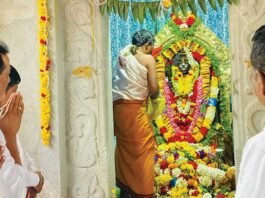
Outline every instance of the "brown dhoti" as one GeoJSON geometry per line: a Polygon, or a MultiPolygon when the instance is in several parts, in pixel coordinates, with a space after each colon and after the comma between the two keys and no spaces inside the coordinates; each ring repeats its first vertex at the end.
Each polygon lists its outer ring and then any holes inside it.
{"type": "Polygon", "coordinates": [[[122,189],[127,188],[137,197],[151,197],[154,193],[154,167],[155,145],[155,141],[152,128],[146,112],[146,106],[144,101],[139,101],[119,100],[114,102],[114,121],[115,133],[117,142],[115,154],[116,175],[117,181],[117,185],[122,189]]]}

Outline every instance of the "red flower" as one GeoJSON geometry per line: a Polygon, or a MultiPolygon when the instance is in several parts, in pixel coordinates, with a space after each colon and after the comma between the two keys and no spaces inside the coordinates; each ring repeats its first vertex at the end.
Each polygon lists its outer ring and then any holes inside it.
{"type": "Polygon", "coordinates": [[[43,21],[46,21],[48,19],[44,16],[42,16],[39,18],[43,21]]]}
{"type": "Polygon", "coordinates": [[[225,195],[220,193],[220,194],[217,195],[216,198],[226,198],[226,196],[225,195]]]}
{"type": "Polygon", "coordinates": [[[175,99],[174,98],[170,98],[170,102],[173,103],[175,103],[175,99]]]}
{"type": "Polygon", "coordinates": [[[208,131],[209,130],[205,127],[201,127],[201,129],[200,130],[203,136],[207,135],[208,131]]]}
{"type": "Polygon", "coordinates": [[[167,129],[165,127],[161,127],[163,128],[160,128],[160,132],[162,135],[167,132],[167,129]]]}
{"type": "Polygon", "coordinates": [[[166,187],[167,186],[162,186],[160,189],[160,194],[162,195],[166,195],[167,191],[168,191],[166,187]]]}
{"type": "Polygon", "coordinates": [[[173,21],[178,25],[184,24],[183,23],[183,21],[179,18],[177,18],[173,21]]]}
{"type": "Polygon", "coordinates": [[[200,62],[203,57],[202,55],[201,55],[197,52],[192,52],[192,54],[194,58],[197,62],[200,62]]]}
{"type": "Polygon", "coordinates": [[[154,57],[158,56],[163,48],[162,44],[160,47],[156,48],[155,47],[152,51],[152,56],[154,57]]]}
{"type": "Polygon", "coordinates": [[[196,190],[192,192],[192,196],[198,196],[199,195],[199,191],[197,190],[196,190]]]}
{"type": "Polygon", "coordinates": [[[46,41],[42,39],[41,38],[40,42],[42,45],[46,45],[46,41]]]}
{"type": "Polygon", "coordinates": [[[191,162],[187,162],[192,165],[195,170],[197,169],[198,165],[196,162],[193,161],[189,161],[191,162]]]}
{"type": "Polygon", "coordinates": [[[47,65],[50,65],[51,63],[51,61],[49,60],[47,60],[47,65]]]}
{"type": "Polygon", "coordinates": [[[211,76],[215,77],[215,73],[213,69],[211,71],[211,76]]]}
{"type": "Polygon", "coordinates": [[[190,26],[195,22],[195,19],[193,17],[189,17],[186,22],[187,25],[190,26]]]}
{"type": "Polygon", "coordinates": [[[167,168],[168,167],[168,163],[166,161],[162,161],[160,164],[160,168],[163,170],[167,168]]]}

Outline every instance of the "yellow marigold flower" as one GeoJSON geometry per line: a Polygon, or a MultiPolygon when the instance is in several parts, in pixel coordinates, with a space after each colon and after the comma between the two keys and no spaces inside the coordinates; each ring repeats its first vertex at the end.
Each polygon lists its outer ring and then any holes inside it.
{"type": "Polygon", "coordinates": [[[171,155],[167,157],[166,161],[170,164],[174,163],[175,160],[173,155],[171,155]]]}
{"type": "Polygon", "coordinates": [[[167,140],[171,137],[171,133],[167,132],[163,135],[163,136],[166,141],[169,141],[167,140]]]}
{"type": "Polygon", "coordinates": [[[197,133],[193,135],[193,136],[196,141],[196,142],[200,142],[204,137],[201,133],[197,133]]]}
{"type": "Polygon", "coordinates": [[[157,120],[156,118],[156,123],[159,128],[160,128],[165,125],[164,124],[164,123],[162,118],[160,116],[157,120]]]}
{"type": "Polygon", "coordinates": [[[42,136],[43,144],[45,145],[49,145],[50,137],[51,136],[50,132],[45,129],[43,129],[42,132],[42,136]]]}

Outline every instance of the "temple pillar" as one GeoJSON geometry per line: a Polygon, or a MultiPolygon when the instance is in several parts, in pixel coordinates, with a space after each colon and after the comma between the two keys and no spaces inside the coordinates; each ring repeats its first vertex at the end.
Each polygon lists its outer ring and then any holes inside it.
{"type": "Polygon", "coordinates": [[[109,42],[108,17],[102,17],[99,12],[99,8],[94,3],[94,1],[81,0],[77,1],[71,0],[63,0],[61,2],[64,12],[64,43],[65,81],[67,89],[66,93],[67,147],[69,175],[69,182],[68,197],[77,197],[106,198],[110,197],[111,189],[115,187],[114,176],[114,148],[112,122],[111,74],[111,67],[109,63],[109,42]]]}
{"type": "Polygon", "coordinates": [[[247,139],[260,132],[265,125],[265,115],[265,108],[259,103],[252,90],[251,73],[251,69],[247,69],[246,64],[250,59],[250,52],[252,44],[251,40],[255,30],[262,25],[264,25],[265,17],[265,5],[263,0],[254,0],[252,1],[240,1],[239,6],[230,6],[229,20],[230,24],[230,33],[231,37],[230,45],[232,64],[232,80],[233,90],[232,94],[233,106],[233,125],[234,141],[235,161],[236,167],[238,172],[244,146],[247,139]]]}

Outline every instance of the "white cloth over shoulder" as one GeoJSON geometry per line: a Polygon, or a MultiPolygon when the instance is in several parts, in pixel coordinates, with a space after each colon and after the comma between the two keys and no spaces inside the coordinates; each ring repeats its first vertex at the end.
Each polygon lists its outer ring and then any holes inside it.
{"type": "Polygon", "coordinates": [[[246,144],[243,151],[242,160],[240,166],[240,170],[238,183],[236,191],[236,198],[265,198],[265,188],[264,184],[265,174],[265,128],[260,133],[249,139],[246,144]]]}
{"type": "Polygon", "coordinates": [[[134,56],[130,51],[131,46],[133,45],[128,45],[122,50],[121,51],[119,55],[119,59],[114,70],[113,79],[113,86],[112,90],[113,96],[113,101],[115,101],[119,99],[138,100],[145,100],[148,96],[149,92],[148,90],[147,77],[147,73],[148,71],[146,67],[140,64],[134,56]]]}
{"type": "MultiPolygon", "coordinates": [[[[39,182],[39,178],[37,174],[19,165],[15,164],[15,162],[6,146],[3,147],[5,147],[4,155],[5,157],[5,161],[1,169],[0,170],[0,198],[25,198],[25,192],[27,187],[37,186],[39,182]]],[[[0,130],[0,142],[4,143],[5,146],[6,141],[3,134],[0,130]]]]}

